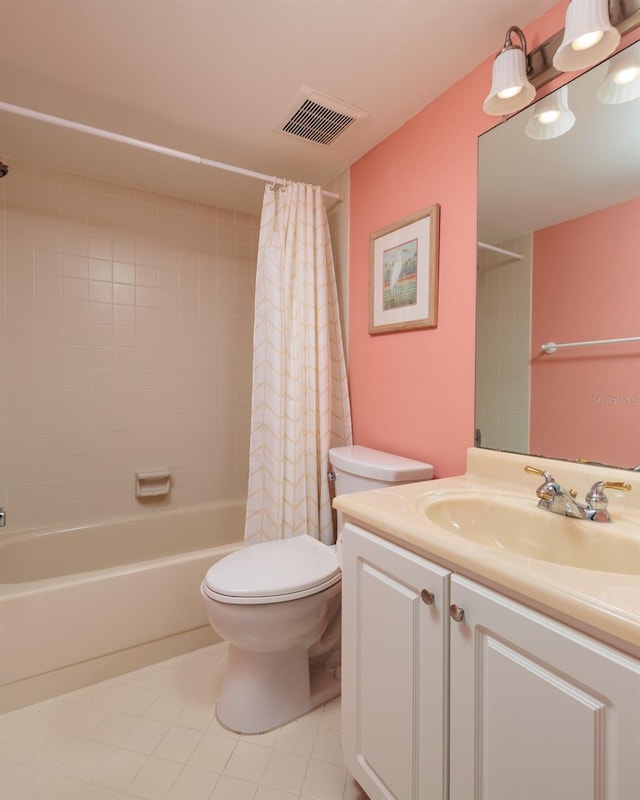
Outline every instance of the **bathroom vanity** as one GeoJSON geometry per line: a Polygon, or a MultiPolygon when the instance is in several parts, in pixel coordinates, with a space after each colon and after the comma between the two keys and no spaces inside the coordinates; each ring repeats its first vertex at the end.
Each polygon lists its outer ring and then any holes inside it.
{"type": "Polygon", "coordinates": [[[618,470],[471,449],[465,476],[340,497],[336,502],[342,520],[343,617],[343,746],[346,764],[372,800],[479,800],[537,800],[541,798],[631,800],[640,797],[640,570],[640,477],[623,475],[634,484],[631,493],[609,492],[613,524],[569,519],[537,508],[536,481],[524,473],[524,465],[543,466],[565,485],[584,493],[595,480],[621,480],[618,470]]]}

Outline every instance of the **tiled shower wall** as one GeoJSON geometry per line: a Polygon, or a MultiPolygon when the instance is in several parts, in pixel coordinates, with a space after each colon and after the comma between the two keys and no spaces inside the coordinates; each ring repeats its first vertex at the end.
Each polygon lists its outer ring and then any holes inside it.
{"type": "Polygon", "coordinates": [[[532,257],[531,236],[524,236],[498,245],[523,256],[522,260],[516,260],[504,255],[482,249],[478,250],[476,378],[476,427],[480,428],[483,447],[529,453],[530,377],[531,279],[532,257]]]}
{"type": "Polygon", "coordinates": [[[7,512],[7,531],[65,524],[246,495],[251,379],[253,297],[259,220],[244,214],[204,206],[11,159],[10,154],[1,159],[10,165],[10,174],[0,183],[0,502],[7,512]],[[169,499],[144,504],[134,497],[135,470],[170,467],[174,481],[169,499]]]}

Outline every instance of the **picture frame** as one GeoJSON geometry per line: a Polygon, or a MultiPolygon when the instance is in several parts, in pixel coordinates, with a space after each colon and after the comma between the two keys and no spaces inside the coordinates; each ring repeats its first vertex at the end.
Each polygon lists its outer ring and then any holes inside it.
{"type": "Polygon", "coordinates": [[[434,204],[400,221],[370,234],[369,327],[369,334],[373,335],[399,331],[437,327],[438,274],[440,205],[434,204]]]}

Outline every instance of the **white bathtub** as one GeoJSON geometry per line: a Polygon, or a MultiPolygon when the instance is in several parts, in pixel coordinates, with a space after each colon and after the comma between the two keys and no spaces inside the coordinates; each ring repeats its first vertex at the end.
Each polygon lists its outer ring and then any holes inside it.
{"type": "Polygon", "coordinates": [[[48,697],[217,641],[206,617],[198,586],[209,566],[241,545],[245,508],[244,501],[228,501],[178,510],[166,511],[70,529],[12,534],[0,537],[0,710],[7,710],[48,697]]]}

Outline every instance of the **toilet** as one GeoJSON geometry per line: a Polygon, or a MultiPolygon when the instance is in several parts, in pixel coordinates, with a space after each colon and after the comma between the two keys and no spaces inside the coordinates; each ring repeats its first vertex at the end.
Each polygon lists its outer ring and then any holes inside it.
{"type": "MultiPolygon", "coordinates": [[[[201,592],[210,624],[230,646],[217,705],[217,717],[224,726],[241,733],[259,733],[278,727],[340,694],[340,638],[341,572],[336,546],[328,546],[309,536],[303,535],[292,538],[249,545],[220,560],[208,570],[201,585],[201,592]]],[[[433,473],[432,465],[359,446],[347,446],[330,449],[331,479],[335,479],[336,494],[341,494],[430,479],[433,473]]]]}

